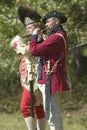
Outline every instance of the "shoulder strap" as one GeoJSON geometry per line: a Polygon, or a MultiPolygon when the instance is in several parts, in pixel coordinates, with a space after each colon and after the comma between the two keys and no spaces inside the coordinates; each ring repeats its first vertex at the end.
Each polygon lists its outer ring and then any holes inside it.
{"type": "Polygon", "coordinates": [[[59,33],[55,33],[55,35],[58,35],[63,38],[65,47],[65,51],[63,52],[59,58],[55,63],[52,68],[52,73],[54,69],[60,61],[64,55],[65,54],[66,56],[66,50],[67,46],[66,41],[63,35],[59,33]]]}
{"type": "Polygon", "coordinates": [[[63,41],[64,39],[65,49],[65,53],[66,55],[66,50],[67,46],[66,41],[63,35],[59,33],[55,33],[55,35],[60,35],[58,36],[62,37],[63,41]]]}

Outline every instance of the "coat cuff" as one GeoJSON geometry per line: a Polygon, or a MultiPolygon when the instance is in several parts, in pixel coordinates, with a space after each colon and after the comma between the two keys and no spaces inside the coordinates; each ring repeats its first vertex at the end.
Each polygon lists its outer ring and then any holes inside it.
{"type": "Polygon", "coordinates": [[[38,35],[31,35],[29,38],[29,40],[35,39],[36,41],[38,39],[38,35]]]}

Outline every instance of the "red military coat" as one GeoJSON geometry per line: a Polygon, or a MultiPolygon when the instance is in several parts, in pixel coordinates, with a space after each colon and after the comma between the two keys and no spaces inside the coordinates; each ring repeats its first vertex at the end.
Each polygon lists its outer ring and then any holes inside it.
{"type": "Polygon", "coordinates": [[[26,81],[27,74],[26,63],[26,58],[27,57],[23,56],[22,61],[21,59],[19,70],[20,68],[20,78],[21,86],[25,86],[24,85],[26,81]]]}
{"type": "MultiPolygon", "coordinates": [[[[31,55],[36,56],[43,56],[45,60],[45,64],[43,64],[42,71],[42,79],[37,81],[39,82],[38,83],[42,84],[46,83],[46,72],[45,74],[46,66],[47,62],[46,61],[50,60],[51,64],[51,68],[53,67],[56,61],[60,58],[63,53],[64,53],[64,56],[62,57],[60,61],[54,69],[54,71],[51,75],[51,94],[54,94],[60,92],[69,90],[69,89],[66,79],[66,56],[67,54],[63,52],[65,52],[65,46],[63,38],[60,36],[55,34],[51,34],[49,37],[40,44],[37,44],[37,37],[32,37],[30,41],[30,49],[29,47],[31,55]]],[[[66,40],[66,43],[67,49],[68,51],[68,46],[66,33],[64,31],[60,31],[62,32],[58,32],[63,35],[66,40]]]]}

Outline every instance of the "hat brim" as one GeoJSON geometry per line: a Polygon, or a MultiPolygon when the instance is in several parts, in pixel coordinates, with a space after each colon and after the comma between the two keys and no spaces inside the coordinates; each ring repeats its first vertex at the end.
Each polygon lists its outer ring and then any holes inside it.
{"type": "Polygon", "coordinates": [[[50,12],[48,13],[43,17],[42,22],[45,23],[46,23],[46,20],[52,17],[55,17],[60,19],[61,21],[61,23],[65,23],[67,21],[67,17],[65,16],[61,13],[57,12],[57,13],[58,14],[54,15],[50,12]]]}

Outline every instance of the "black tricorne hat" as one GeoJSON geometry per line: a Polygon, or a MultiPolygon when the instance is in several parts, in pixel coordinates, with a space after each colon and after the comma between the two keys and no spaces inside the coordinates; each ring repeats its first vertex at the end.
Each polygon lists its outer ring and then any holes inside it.
{"type": "Polygon", "coordinates": [[[49,12],[43,17],[42,22],[45,23],[46,23],[46,20],[52,17],[60,18],[61,19],[61,23],[65,23],[67,21],[67,17],[65,16],[64,15],[64,14],[54,10],[49,12]]]}
{"type": "Polygon", "coordinates": [[[23,6],[19,6],[17,10],[17,14],[20,20],[23,24],[25,26],[32,23],[39,22],[41,18],[41,16],[35,11],[30,8],[23,6]]]}

